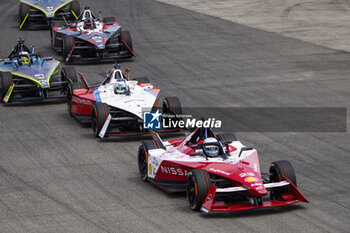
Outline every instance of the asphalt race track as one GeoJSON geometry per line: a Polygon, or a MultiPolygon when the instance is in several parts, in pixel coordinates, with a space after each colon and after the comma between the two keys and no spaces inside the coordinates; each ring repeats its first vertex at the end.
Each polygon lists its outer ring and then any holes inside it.
{"type": "MultiPolygon", "coordinates": [[[[15,232],[77,232],[81,233],[100,232],[345,232],[350,230],[350,173],[349,166],[350,158],[349,133],[237,133],[238,138],[247,145],[252,145],[260,151],[260,161],[263,172],[267,170],[271,161],[289,159],[295,167],[300,189],[310,202],[274,209],[224,214],[205,215],[191,211],[184,195],[169,195],[147,183],[142,182],[139,178],[136,159],[139,142],[147,137],[118,138],[101,141],[94,139],[90,126],[83,126],[68,115],[65,103],[0,106],[0,233],[15,232]]],[[[150,0],[98,0],[86,0],[96,13],[101,8],[103,16],[116,16],[119,23],[131,32],[137,57],[130,62],[120,63],[131,70],[131,76],[146,75],[161,91],[163,96],[180,96],[183,105],[189,107],[349,107],[350,94],[349,90],[350,54],[251,28],[150,0]]],[[[17,42],[18,36],[36,45],[36,49],[55,55],[50,47],[49,31],[18,31],[18,1],[1,1],[0,56],[5,58],[17,42]]],[[[92,83],[101,81],[112,66],[111,64],[79,65],[75,67],[92,83]]]]}

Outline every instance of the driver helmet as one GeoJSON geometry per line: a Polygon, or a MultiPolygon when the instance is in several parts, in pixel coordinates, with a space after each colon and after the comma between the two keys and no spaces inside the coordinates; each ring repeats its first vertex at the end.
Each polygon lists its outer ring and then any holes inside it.
{"type": "Polygon", "coordinates": [[[206,139],[205,139],[203,143],[203,144],[207,144],[207,143],[210,145],[205,145],[203,146],[203,150],[206,155],[210,157],[214,157],[218,155],[219,153],[219,148],[216,144],[215,146],[215,143],[219,142],[215,139],[216,138],[210,137],[206,139]],[[210,144],[211,143],[212,143],[214,144],[210,144]]]}
{"type": "Polygon", "coordinates": [[[30,56],[28,52],[23,51],[19,53],[19,57],[18,61],[20,65],[27,66],[31,65],[30,64],[30,56]]]}
{"type": "Polygon", "coordinates": [[[117,84],[115,88],[115,94],[125,94],[127,90],[126,83],[125,85],[125,80],[123,79],[118,79],[117,82],[117,84]]]}
{"type": "Polygon", "coordinates": [[[88,18],[84,20],[84,29],[91,29],[95,28],[95,23],[93,19],[92,18],[88,18]]]}

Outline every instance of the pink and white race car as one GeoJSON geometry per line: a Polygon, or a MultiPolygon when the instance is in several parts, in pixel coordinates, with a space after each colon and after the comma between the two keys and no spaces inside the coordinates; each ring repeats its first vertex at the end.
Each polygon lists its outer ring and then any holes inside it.
{"type": "Polygon", "coordinates": [[[167,141],[162,141],[158,134],[152,133],[153,140],[143,141],[138,149],[138,158],[139,172],[142,180],[150,182],[168,192],[186,191],[188,201],[191,209],[197,211],[201,210],[206,213],[222,211],[231,211],[288,205],[300,202],[309,202],[296,187],[297,183],[293,167],[287,160],[276,161],[272,163],[268,173],[261,173],[259,163],[257,151],[252,147],[243,145],[232,133],[214,134],[210,128],[198,128],[184,138],[167,141]]]}

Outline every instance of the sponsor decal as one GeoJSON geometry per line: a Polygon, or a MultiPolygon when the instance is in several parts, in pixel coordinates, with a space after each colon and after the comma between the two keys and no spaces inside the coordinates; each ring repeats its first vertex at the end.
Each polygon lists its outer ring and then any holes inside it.
{"type": "Polygon", "coordinates": [[[250,176],[254,176],[253,177],[255,176],[254,173],[249,172],[247,173],[242,173],[238,175],[242,178],[250,176]]]}
{"type": "Polygon", "coordinates": [[[161,172],[164,173],[169,174],[182,176],[186,176],[188,175],[188,171],[184,169],[171,167],[163,166],[159,167],[161,168],[161,172]]]}
{"type": "Polygon", "coordinates": [[[250,186],[253,187],[258,186],[262,186],[262,184],[257,182],[255,183],[254,183],[250,186]]]}
{"type": "Polygon", "coordinates": [[[230,173],[228,172],[223,171],[219,169],[210,168],[209,171],[216,172],[214,173],[219,173],[225,175],[230,175],[230,173]]]}
{"type": "Polygon", "coordinates": [[[103,43],[104,42],[102,37],[100,36],[93,36],[92,39],[95,43],[103,43]]]}
{"type": "Polygon", "coordinates": [[[96,102],[102,102],[100,96],[99,92],[96,88],[96,90],[94,90],[94,95],[96,102]]]}
{"type": "Polygon", "coordinates": [[[54,8],[52,6],[48,6],[47,8],[46,6],[46,11],[51,12],[54,8]]]}
{"type": "Polygon", "coordinates": [[[81,99],[75,96],[72,97],[72,102],[74,102],[80,104],[91,105],[91,106],[93,105],[91,101],[86,99],[81,99]]]}
{"type": "Polygon", "coordinates": [[[206,199],[205,203],[207,203],[211,201],[213,197],[213,195],[211,194],[209,194],[206,199]]]}
{"type": "Polygon", "coordinates": [[[153,165],[149,164],[149,168],[148,169],[150,174],[152,174],[152,166],[153,165]]]}
{"type": "Polygon", "coordinates": [[[43,74],[36,74],[33,76],[37,79],[45,79],[45,75],[43,74]]]}
{"type": "Polygon", "coordinates": [[[145,112],[143,114],[143,127],[146,129],[160,129],[161,127],[161,112],[160,114],[158,109],[155,113],[155,111],[151,111],[145,112]]]}
{"type": "Polygon", "coordinates": [[[254,177],[247,177],[246,179],[245,177],[245,182],[253,182],[258,181],[258,179],[254,177]]]}

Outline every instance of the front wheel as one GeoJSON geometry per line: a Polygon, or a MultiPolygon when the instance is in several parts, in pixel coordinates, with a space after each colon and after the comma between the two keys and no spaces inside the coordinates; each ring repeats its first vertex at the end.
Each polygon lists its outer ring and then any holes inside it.
{"type": "MultiPolygon", "coordinates": [[[[270,182],[278,182],[282,181],[286,178],[296,186],[297,186],[297,182],[295,173],[293,168],[290,162],[286,160],[282,160],[273,162],[272,163],[269,171],[270,175],[270,182]]],[[[270,196],[271,194],[271,199],[277,199],[281,196],[279,195],[290,192],[290,187],[288,186],[289,187],[284,187],[277,189],[271,191],[270,196]]]]}
{"type": "MultiPolygon", "coordinates": [[[[148,170],[148,162],[149,150],[157,149],[161,149],[162,148],[160,144],[152,140],[145,140],[147,141],[143,141],[139,147],[138,154],[138,164],[139,172],[141,180],[145,181],[147,180],[148,170]]],[[[150,167],[151,169],[151,164],[150,167]]]]}
{"type": "Polygon", "coordinates": [[[93,107],[92,110],[92,118],[91,123],[92,121],[92,127],[94,134],[94,136],[98,138],[101,131],[106,120],[109,115],[109,108],[107,104],[105,103],[96,102],[93,107]]]}
{"type": "Polygon", "coordinates": [[[72,106],[73,92],[74,90],[79,89],[79,83],[75,82],[68,84],[67,100],[67,106],[69,114],[72,116],[72,106]]]}
{"type": "Polygon", "coordinates": [[[29,5],[22,3],[20,3],[19,12],[19,20],[20,28],[22,28],[25,22],[25,19],[26,21],[30,12],[30,8],[29,5]]]}
{"type": "Polygon", "coordinates": [[[71,3],[71,9],[74,19],[77,19],[79,17],[80,13],[80,5],[79,1],[74,1],[72,2],[71,3]]]}
{"type": "Polygon", "coordinates": [[[224,142],[222,141],[227,141],[231,142],[233,141],[237,141],[237,137],[235,136],[236,135],[230,132],[227,133],[217,134],[216,137],[219,141],[224,142]]]}
{"type": "Polygon", "coordinates": [[[4,99],[10,88],[13,84],[13,78],[11,72],[0,72],[0,99],[3,103],[7,103],[8,101],[9,100],[5,101],[4,99]]]}
{"type": "Polygon", "coordinates": [[[63,38],[63,45],[62,52],[63,60],[66,62],[64,63],[68,63],[72,52],[73,47],[75,43],[74,37],[65,35],[63,38]]]}
{"type": "Polygon", "coordinates": [[[163,113],[173,114],[174,115],[178,114],[182,114],[182,107],[180,101],[178,97],[166,97],[163,102],[163,113]]]}
{"type": "Polygon", "coordinates": [[[209,175],[207,171],[203,169],[195,169],[190,171],[187,178],[186,187],[186,195],[189,202],[189,205],[191,209],[195,211],[199,211],[211,186],[211,181],[209,175]]]}
{"type": "Polygon", "coordinates": [[[131,55],[133,51],[133,45],[131,36],[129,31],[121,31],[120,34],[120,40],[122,41],[120,41],[122,45],[121,50],[124,51],[130,51],[131,55]]]}

